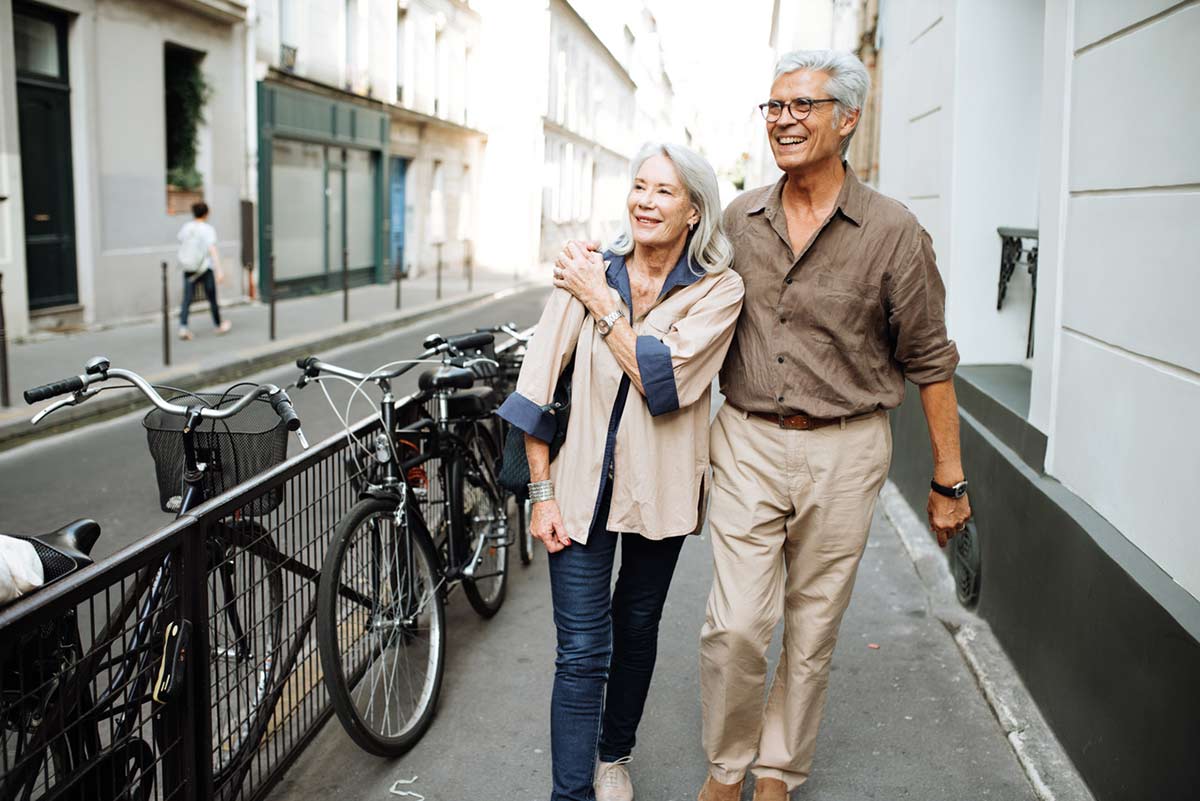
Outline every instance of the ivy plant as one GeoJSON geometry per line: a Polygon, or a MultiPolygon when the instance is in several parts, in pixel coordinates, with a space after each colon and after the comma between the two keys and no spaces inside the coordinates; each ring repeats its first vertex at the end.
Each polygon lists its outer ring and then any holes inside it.
{"type": "Polygon", "coordinates": [[[169,185],[186,190],[196,190],[202,187],[202,177],[196,167],[197,145],[199,127],[205,122],[204,109],[212,94],[212,89],[203,76],[198,55],[182,48],[168,47],[165,53],[165,99],[167,127],[167,181],[169,185]]]}

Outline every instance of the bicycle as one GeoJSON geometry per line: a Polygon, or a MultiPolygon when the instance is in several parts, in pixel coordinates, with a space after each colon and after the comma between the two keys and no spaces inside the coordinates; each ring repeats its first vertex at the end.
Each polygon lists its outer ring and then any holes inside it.
{"type": "Polygon", "coordinates": [[[374,384],[381,393],[378,410],[382,425],[361,465],[354,465],[362,479],[358,502],[338,524],[324,562],[318,594],[318,647],[325,675],[335,678],[329,689],[337,715],[356,743],[371,754],[394,757],[407,752],[430,726],[438,703],[445,664],[445,602],[450,592],[460,584],[471,606],[485,619],[496,614],[504,601],[507,584],[508,526],[493,469],[498,453],[486,424],[496,404],[491,388],[474,386],[477,377],[471,368],[491,359],[465,357],[463,352],[489,347],[494,339],[489,333],[445,338],[435,335],[425,339],[425,353],[400,367],[363,373],[308,357],[296,362],[302,372],[296,388],[332,378],[352,383],[356,395],[366,383],[374,384]],[[440,356],[440,368],[421,373],[417,392],[397,401],[390,383],[432,356],[440,356]],[[428,406],[433,413],[402,426],[399,414],[428,406]]]}
{"type": "MultiPolygon", "coordinates": [[[[22,642],[15,656],[4,659],[5,688],[21,687],[31,680],[46,692],[0,698],[0,735],[15,732],[16,745],[2,744],[7,771],[0,779],[0,800],[29,799],[40,789],[56,797],[94,800],[150,798],[156,777],[156,749],[140,736],[139,715],[145,704],[169,702],[184,681],[177,667],[190,644],[190,621],[181,619],[172,605],[179,596],[179,569],[173,552],[166,552],[156,569],[139,570],[88,649],[84,649],[74,609],[35,633],[39,643],[22,642]],[[104,670],[107,687],[94,699],[89,688],[99,683],[104,670]],[[130,641],[125,643],[125,623],[134,619],[130,641]],[[108,649],[119,642],[123,651],[109,659],[108,649]]],[[[233,519],[209,527],[205,540],[211,646],[208,650],[210,676],[226,689],[225,706],[212,709],[214,785],[241,776],[264,733],[283,683],[272,683],[282,636],[282,579],[276,566],[316,573],[279,552],[267,531],[253,522],[233,519]],[[248,579],[251,587],[262,587],[262,598],[239,590],[238,583],[248,579]]],[[[219,395],[215,408],[203,397],[186,392],[187,406],[164,399],[153,385],[134,372],[112,367],[107,357],[93,357],[82,374],[25,391],[25,401],[32,403],[71,393],[35,414],[35,424],[59,409],[80,404],[106,389],[135,388],[143,393],[161,415],[182,419],[179,496],[169,496],[162,506],[183,516],[208,496],[223,453],[233,457],[235,475],[238,455],[223,452],[219,437],[202,437],[202,423],[222,424],[261,410],[278,418],[270,430],[283,435],[282,461],[288,430],[300,434],[300,422],[286,392],[272,384],[254,386],[242,396],[219,395]],[[114,378],[128,383],[92,388],[114,378]]],[[[90,563],[87,553],[101,533],[94,521],[79,521],[52,534],[28,537],[44,560],[72,561],[55,579],[90,563]]],[[[288,675],[299,651],[295,648],[283,662],[282,675],[288,675]]]]}

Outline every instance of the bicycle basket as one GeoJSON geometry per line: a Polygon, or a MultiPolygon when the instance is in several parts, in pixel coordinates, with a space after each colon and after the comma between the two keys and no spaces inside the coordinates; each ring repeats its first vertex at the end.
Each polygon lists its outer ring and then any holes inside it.
{"type": "MultiPolygon", "coordinates": [[[[204,420],[198,425],[193,439],[197,452],[197,460],[208,465],[203,476],[206,498],[214,497],[282,462],[287,456],[287,428],[266,399],[258,399],[233,417],[223,420],[204,420]]],[[[148,412],[143,419],[150,452],[153,457],[161,507],[164,512],[178,511],[183,485],[182,473],[184,460],[182,430],[185,421],[183,417],[167,414],[156,408],[148,412]]],[[[216,408],[228,407],[240,400],[241,396],[210,393],[176,395],[169,401],[186,406],[201,404],[216,408]]],[[[266,515],[282,503],[282,488],[277,488],[254,498],[239,510],[243,515],[266,515]]]]}

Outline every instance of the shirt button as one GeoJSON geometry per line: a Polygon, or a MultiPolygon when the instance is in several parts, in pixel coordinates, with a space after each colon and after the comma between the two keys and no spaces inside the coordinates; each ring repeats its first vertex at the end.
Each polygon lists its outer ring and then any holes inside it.
{"type": "Polygon", "coordinates": [[[785,399],[784,396],[779,396],[777,399],[779,403],[783,403],[785,399]]]}
{"type": "Polygon", "coordinates": [[[785,279],[785,283],[789,285],[793,283],[793,279],[792,277],[788,277],[785,279]]]}
{"type": "Polygon", "coordinates": [[[786,324],[787,322],[787,318],[785,317],[781,317],[780,319],[780,323],[782,324],[786,324]]]}
{"type": "Polygon", "coordinates": [[[779,356],[778,358],[778,362],[781,364],[783,364],[785,362],[785,358],[783,356],[779,356]]]}

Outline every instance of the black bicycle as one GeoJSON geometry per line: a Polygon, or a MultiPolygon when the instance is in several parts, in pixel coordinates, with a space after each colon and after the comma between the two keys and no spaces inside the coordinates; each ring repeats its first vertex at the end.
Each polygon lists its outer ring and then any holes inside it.
{"type": "Polygon", "coordinates": [[[303,372],[296,386],[332,378],[352,382],[357,394],[366,383],[378,387],[381,428],[367,447],[351,451],[361,499],[338,524],[325,559],[318,596],[318,647],[336,712],[353,739],[364,750],[382,756],[397,756],[409,750],[427,730],[437,707],[445,664],[445,604],[448,593],[460,585],[473,609],[486,619],[495,615],[505,600],[510,530],[493,469],[499,456],[489,422],[497,401],[490,387],[476,387],[476,367],[494,360],[471,353],[492,347],[491,333],[445,338],[435,335],[425,339],[425,353],[397,368],[362,373],[309,357],[296,362],[303,372]],[[399,400],[393,396],[391,382],[436,355],[441,365],[420,375],[418,392],[399,400]]]}
{"type": "MultiPolygon", "coordinates": [[[[0,801],[46,797],[103,801],[151,797],[160,756],[170,745],[144,740],[140,715],[147,705],[168,703],[184,681],[178,667],[189,646],[190,622],[181,618],[175,604],[180,595],[180,569],[170,551],[155,568],[139,571],[85,649],[74,608],[19,643],[6,643],[0,682],[0,731],[5,770],[0,777],[0,801]]],[[[317,573],[280,554],[268,532],[248,517],[273,509],[268,499],[208,528],[205,540],[209,637],[209,668],[213,696],[222,700],[211,709],[214,785],[235,785],[266,729],[282,683],[275,680],[277,671],[286,677],[297,655],[295,649],[281,664],[277,656],[283,639],[283,588],[279,568],[300,569],[313,579],[317,573]]],[[[162,507],[182,516],[213,494],[286,457],[287,431],[300,432],[300,422],[285,391],[273,385],[245,385],[244,393],[207,396],[178,392],[168,401],[141,375],[111,366],[108,358],[94,357],[83,374],[25,391],[29,404],[69,393],[35,415],[34,424],[61,408],[82,403],[105,389],[123,387],[139,389],[155,406],[144,421],[156,462],[162,507]],[[243,449],[250,441],[257,444],[257,454],[243,449]],[[97,386],[112,379],[124,380],[121,385],[97,386]]],[[[29,537],[54,580],[90,563],[87,554],[101,533],[94,521],[79,521],[50,534],[29,537]]]]}

